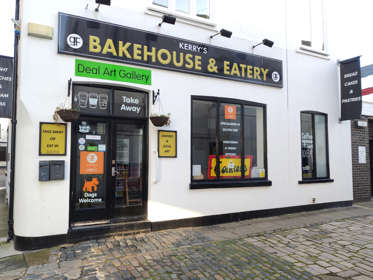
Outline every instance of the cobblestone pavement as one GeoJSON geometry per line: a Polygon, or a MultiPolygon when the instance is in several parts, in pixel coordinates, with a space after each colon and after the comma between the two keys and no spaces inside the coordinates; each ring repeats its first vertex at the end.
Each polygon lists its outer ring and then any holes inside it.
{"type": "Polygon", "coordinates": [[[188,228],[155,232],[130,236],[116,236],[61,246],[51,249],[45,263],[40,265],[29,265],[24,268],[13,264],[0,264],[0,279],[207,279],[321,279],[325,280],[340,279],[362,280],[373,279],[373,209],[366,207],[349,207],[339,210],[318,211],[311,213],[304,213],[198,228],[188,228]],[[255,226],[258,232],[246,230],[255,226]],[[281,225],[274,229],[268,225],[281,225]],[[11,274],[11,269],[20,272],[11,274]]]}

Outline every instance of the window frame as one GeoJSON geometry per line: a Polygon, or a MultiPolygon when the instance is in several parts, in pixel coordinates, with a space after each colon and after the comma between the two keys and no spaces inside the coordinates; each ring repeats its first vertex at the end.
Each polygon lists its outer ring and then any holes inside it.
{"type": "Polygon", "coordinates": [[[176,0],[168,0],[168,5],[167,7],[160,5],[154,4],[152,0],[148,0],[148,5],[147,9],[149,14],[158,15],[162,16],[164,14],[169,14],[173,15],[182,22],[202,27],[216,31],[216,24],[214,21],[213,0],[209,0],[209,18],[207,19],[203,17],[197,16],[196,3],[197,0],[188,0],[190,4],[189,5],[190,9],[189,13],[182,12],[176,10],[176,0]]]}
{"type": "MultiPolygon", "coordinates": [[[[222,188],[242,187],[261,186],[271,186],[272,182],[268,178],[267,139],[267,119],[266,104],[258,103],[244,100],[228,98],[195,95],[191,95],[191,119],[190,123],[191,127],[190,136],[190,183],[190,189],[222,188]],[[244,111],[243,109],[245,105],[259,107],[263,109],[263,145],[265,176],[264,178],[252,178],[246,179],[241,177],[240,179],[217,179],[219,178],[213,179],[193,180],[192,168],[193,164],[193,152],[192,148],[193,138],[193,101],[206,101],[215,102],[217,107],[216,110],[216,137],[217,143],[216,154],[216,158],[219,159],[219,141],[220,105],[223,103],[235,104],[241,106],[241,113],[240,117],[242,126],[240,143],[241,147],[241,162],[243,161],[244,149],[244,141],[243,141],[245,129],[244,120],[244,111]]],[[[216,175],[219,175],[219,160],[217,160],[218,171],[216,175]]]]}
{"type": "Polygon", "coordinates": [[[312,118],[312,124],[313,150],[312,154],[313,158],[313,163],[312,178],[303,178],[302,151],[300,152],[301,162],[301,180],[297,183],[301,184],[314,183],[321,183],[334,182],[334,180],[330,178],[329,150],[328,122],[328,115],[322,112],[316,111],[305,110],[300,112],[300,141],[301,139],[300,146],[302,150],[302,114],[310,114],[312,118]],[[326,176],[322,177],[317,177],[316,148],[315,125],[315,115],[320,115],[325,117],[325,131],[326,165],[326,176]]]}

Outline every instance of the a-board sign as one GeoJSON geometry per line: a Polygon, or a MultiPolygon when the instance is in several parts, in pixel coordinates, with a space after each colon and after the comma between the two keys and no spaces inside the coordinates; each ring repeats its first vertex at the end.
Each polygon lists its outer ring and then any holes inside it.
{"type": "Polygon", "coordinates": [[[53,123],[41,122],[40,125],[39,155],[66,155],[66,124],[62,123],[53,123]]]}
{"type": "Polygon", "coordinates": [[[171,158],[176,158],[177,156],[177,132],[175,131],[171,131],[159,130],[158,133],[158,157],[171,158]]]}

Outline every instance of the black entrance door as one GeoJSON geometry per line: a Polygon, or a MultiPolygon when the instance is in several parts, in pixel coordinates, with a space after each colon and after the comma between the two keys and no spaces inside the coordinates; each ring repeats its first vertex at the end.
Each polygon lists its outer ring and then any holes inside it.
{"type": "Polygon", "coordinates": [[[146,212],[147,177],[146,167],[146,125],[145,121],[103,120],[89,118],[76,121],[72,127],[72,168],[71,173],[72,191],[71,214],[72,222],[117,219],[124,220],[145,218],[146,212]]]}

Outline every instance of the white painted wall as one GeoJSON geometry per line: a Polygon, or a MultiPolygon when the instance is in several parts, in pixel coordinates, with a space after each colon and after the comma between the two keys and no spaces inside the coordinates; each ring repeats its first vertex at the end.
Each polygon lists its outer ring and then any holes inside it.
{"type": "MultiPolygon", "coordinates": [[[[317,203],[352,200],[351,143],[349,122],[338,123],[338,90],[337,65],[334,59],[329,60],[295,52],[299,45],[298,19],[294,1],[290,0],[286,9],[285,0],[250,1],[250,5],[244,0],[236,0],[237,6],[225,6],[226,1],[218,0],[214,9],[214,20],[217,29],[224,28],[233,30],[233,36],[230,40],[219,36],[212,40],[208,38],[214,28],[203,28],[179,22],[174,26],[165,24],[158,29],[159,17],[148,14],[147,6],[150,1],[132,1],[130,6],[123,6],[119,0],[113,0],[113,7],[101,6],[99,14],[93,11],[93,1],[50,1],[22,1],[22,36],[20,41],[17,139],[15,193],[15,234],[19,236],[43,236],[67,233],[69,213],[70,169],[70,123],[68,129],[67,155],[63,157],[38,157],[39,121],[52,121],[53,110],[65,99],[68,79],[106,83],[106,81],[73,77],[75,57],[57,54],[58,11],[137,28],[242,51],[249,52],[252,44],[266,37],[275,41],[275,46],[271,49],[261,46],[255,49],[256,54],[283,60],[284,85],[282,89],[156,69],[151,69],[153,85],[141,87],[146,90],[161,89],[162,110],[171,113],[172,121],[169,129],[178,131],[178,157],[174,159],[158,159],[155,155],[157,144],[157,129],[149,124],[149,193],[148,218],[152,221],[158,221],[254,210],[311,204],[314,197],[317,203]],[[191,95],[202,95],[234,98],[267,104],[268,177],[274,184],[270,187],[260,187],[190,190],[190,105],[191,95]],[[314,110],[328,113],[330,173],[334,183],[298,185],[301,176],[300,110],[314,110]],[[65,181],[38,182],[38,161],[44,159],[66,159],[65,181]],[[55,33],[52,41],[27,36],[27,25],[30,22],[52,26],[55,33]],[[270,13],[259,25],[260,14],[270,13]]],[[[110,82],[117,85],[132,86],[131,84],[110,82]]]]}

